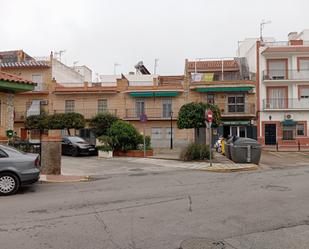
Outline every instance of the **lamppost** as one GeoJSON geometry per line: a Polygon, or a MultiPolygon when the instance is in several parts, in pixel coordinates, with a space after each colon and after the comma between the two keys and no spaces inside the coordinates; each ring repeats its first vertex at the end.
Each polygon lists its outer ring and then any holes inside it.
{"type": "Polygon", "coordinates": [[[173,113],[171,110],[170,115],[170,149],[173,149],[173,123],[172,120],[173,122],[172,116],[173,118],[173,113]]]}

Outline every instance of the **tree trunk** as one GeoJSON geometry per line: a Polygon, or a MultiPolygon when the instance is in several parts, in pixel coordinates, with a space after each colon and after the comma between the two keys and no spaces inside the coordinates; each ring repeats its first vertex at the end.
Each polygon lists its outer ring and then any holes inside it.
{"type": "Polygon", "coordinates": [[[68,135],[71,136],[70,131],[70,130],[71,129],[67,128],[68,135]]]}

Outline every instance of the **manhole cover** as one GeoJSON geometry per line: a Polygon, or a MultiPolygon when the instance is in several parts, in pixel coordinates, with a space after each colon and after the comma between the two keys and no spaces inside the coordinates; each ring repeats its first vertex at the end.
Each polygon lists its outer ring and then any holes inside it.
{"type": "Polygon", "coordinates": [[[182,242],[180,246],[180,249],[228,249],[225,245],[225,243],[221,241],[212,241],[205,239],[190,239],[182,242]]]}

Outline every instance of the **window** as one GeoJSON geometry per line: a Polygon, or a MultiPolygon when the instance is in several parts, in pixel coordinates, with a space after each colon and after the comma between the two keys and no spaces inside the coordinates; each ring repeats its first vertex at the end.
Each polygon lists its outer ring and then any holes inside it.
{"type": "Polygon", "coordinates": [[[247,137],[247,127],[245,126],[230,126],[230,135],[233,136],[243,137],[247,137]]]}
{"type": "Polygon", "coordinates": [[[0,149],[0,158],[4,158],[9,156],[4,152],[4,151],[0,149]]]}
{"type": "Polygon", "coordinates": [[[294,140],[295,138],[295,126],[283,126],[283,140],[294,140]]]}
{"type": "Polygon", "coordinates": [[[228,99],[228,112],[245,112],[245,99],[244,95],[239,95],[237,96],[229,96],[228,99]]]}
{"type": "Polygon", "coordinates": [[[151,133],[151,138],[154,139],[162,139],[162,133],[161,128],[152,128],[151,133]]]}
{"type": "Polygon", "coordinates": [[[107,99],[101,99],[99,100],[98,101],[98,111],[99,113],[106,112],[107,110],[107,99]]]}
{"type": "Polygon", "coordinates": [[[36,75],[32,75],[32,81],[38,84],[36,85],[38,86],[35,86],[34,90],[37,91],[42,91],[43,89],[43,79],[41,74],[34,74],[36,75]]]}
{"type": "MultiPolygon", "coordinates": [[[[170,139],[171,137],[171,128],[169,127],[167,128],[166,129],[166,139],[170,139]]],[[[174,132],[175,132],[173,128],[172,132],[173,132],[172,136],[174,139],[174,132]]]]}
{"type": "Polygon", "coordinates": [[[162,108],[163,114],[162,112],[163,118],[169,118],[171,117],[172,107],[172,100],[170,99],[164,99],[162,102],[162,108]]]}
{"type": "Polygon", "coordinates": [[[299,90],[300,94],[300,98],[304,98],[308,99],[309,97],[309,87],[300,87],[299,90]]]}
{"type": "Polygon", "coordinates": [[[287,74],[286,76],[287,70],[287,61],[284,59],[271,59],[267,61],[268,65],[268,73],[269,79],[275,80],[286,79],[287,79],[287,74]]]}
{"type": "Polygon", "coordinates": [[[304,124],[297,124],[296,128],[297,134],[297,136],[304,136],[305,134],[305,128],[304,124]]]}
{"type": "Polygon", "coordinates": [[[73,100],[65,100],[65,113],[74,112],[75,106],[75,101],[73,100]]]}
{"type": "Polygon", "coordinates": [[[143,114],[145,114],[145,100],[139,99],[141,100],[136,100],[135,107],[136,117],[140,117],[143,114]]]}
{"type": "Polygon", "coordinates": [[[268,93],[268,104],[269,108],[274,109],[280,109],[287,108],[287,92],[286,88],[281,87],[277,88],[273,88],[273,87],[267,89],[268,93]]]}
{"type": "Polygon", "coordinates": [[[304,71],[309,70],[309,58],[299,58],[299,71],[304,71]]]}
{"type": "Polygon", "coordinates": [[[207,103],[212,104],[214,104],[214,94],[207,94],[207,103]]]}

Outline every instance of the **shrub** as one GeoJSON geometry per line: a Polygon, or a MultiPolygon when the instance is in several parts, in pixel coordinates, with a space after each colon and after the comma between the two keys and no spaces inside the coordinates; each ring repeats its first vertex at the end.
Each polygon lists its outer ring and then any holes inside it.
{"type": "Polygon", "coordinates": [[[143,138],[141,134],[137,131],[135,127],[131,124],[121,120],[117,120],[119,121],[114,122],[111,126],[107,131],[107,135],[108,136],[103,139],[113,150],[124,151],[130,150],[134,150],[138,149],[138,145],[143,143],[143,138]]]}
{"type": "Polygon", "coordinates": [[[42,131],[48,129],[48,116],[46,114],[43,114],[39,115],[32,115],[28,117],[27,118],[25,121],[25,128],[30,130],[31,129],[36,130],[40,130],[42,131]]]}
{"type": "Polygon", "coordinates": [[[181,152],[180,159],[184,161],[201,160],[208,160],[210,155],[208,146],[194,143],[193,143],[189,145],[181,152]]]}
{"type": "Polygon", "coordinates": [[[99,113],[90,120],[90,126],[92,129],[96,137],[99,137],[103,135],[107,135],[107,131],[111,126],[112,124],[118,120],[119,119],[115,116],[109,113],[99,113]]]}
{"type": "MultiPolygon", "coordinates": [[[[151,137],[149,136],[145,136],[145,140],[146,150],[150,150],[152,149],[151,144],[151,137]]],[[[138,149],[143,151],[144,150],[144,146],[143,135],[142,137],[142,144],[140,144],[138,149]]]]}

